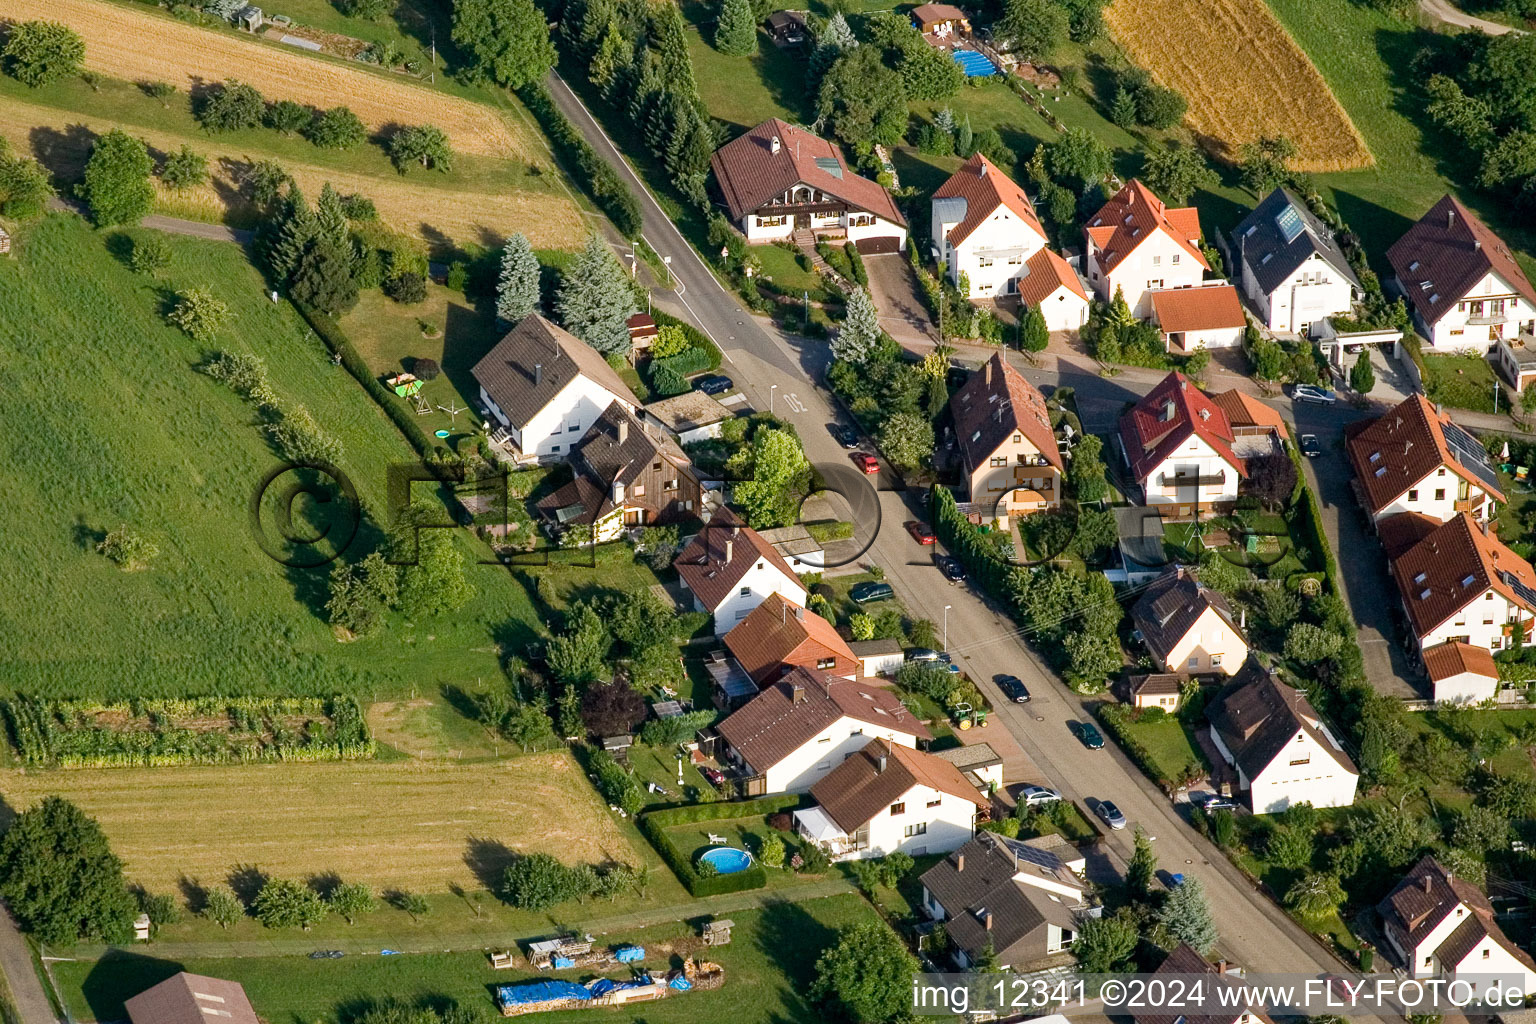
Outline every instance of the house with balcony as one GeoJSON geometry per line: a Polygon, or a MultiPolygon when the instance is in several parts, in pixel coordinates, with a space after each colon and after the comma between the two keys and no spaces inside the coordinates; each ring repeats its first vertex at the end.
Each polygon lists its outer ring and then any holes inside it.
{"type": "Polygon", "coordinates": [[[1480,522],[1464,511],[1437,527],[1390,560],[1391,567],[1407,617],[1421,653],[1451,640],[1495,652],[1511,647],[1517,638],[1528,645],[1536,615],[1536,569],[1501,542],[1486,521],[1480,522]]]}
{"type": "Polygon", "coordinates": [[[749,242],[769,242],[801,234],[859,242],[860,250],[894,252],[906,245],[907,225],[889,193],[879,183],[852,173],[837,146],[805,130],[775,118],[759,124],[721,147],[712,155],[711,168],[731,216],[749,242]]]}
{"type": "Polygon", "coordinates": [[[771,793],[806,793],[846,759],[876,739],[912,749],[920,742],[933,739],[927,727],[891,690],[875,681],[852,681],[798,666],[746,702],[717,725],[723,758],[745,773],[744,795],[755,796],[771,793]]]}
{"type": "Polygon", "coordinates": [[[1231,675],[1240,669],[1248,655],[1249,647],[1237,616],[1223,595],[1202,585],[1193,570],[1181,567],[1169,570],[1146,587],[1131,611],[1132,619],[1156,665],[1164,672],[1192,674],[1219,673],[1231,675]]]}
{"type": "Polygon", "coordinates": [[[1174,371],[1121,417],[1116,441],[1133,479],[1143,489],[1144,503],[1170,518],[1188,518],[1235,500],[1247,473],[1245,456],[1276,450],[1273,430],[1262,430],[1240,436],[1234,430],[1224,409],[1183,374],[1174,371]]]}
{"type": "Polygon", "coordinates": [[[1446,195],[1387,250],[1387,259],[1394,273],[1387,286],[1405,297],[1416,327],[1435,351],[1468,351],[1485,353],[1495,348],[1501,339],[1536,333],[1536,292],[1505,243],[1453,196],[1446,195]]]}
{"type": "Polygon", "coordinates": [[[1047,236],[1030,201],[1022,189],[987,158],[977,152],[937,189],[931,201],[931,242],[937,259],[945,265],[950,281],[958,288],[966,282],[970,297],[985,299],[1016,297],[1022,304],[1039,308],[1050,331],[1075,330],[1087,322],[1089,305],[1087,293],[1075,270],[1064,259],[1047,248],[1047,236]]]}
{"type": "Polygon", "coordinates": [[[1145,185],[1134,178],[1088,220],[1085,229],[1085,265],[1091,286],[1101,301],[1110,302],[1118,290],[1136,317],[1146,319],[1154,314],[1149,294],[1164,289],[1188,288],[1200,285],[1206,271],[1210,269],[1200,247],[1201,229],[1196,208],[1169,208],[1145,185]]]}
{"type": "Polygon", "coordinates": [[[1086,919],[1098,916],[1100,908],[1093,906],[1084,881],[1046,844],[1033,840],[1010,839],[992,832],[982,832],[921,875],[923,912],[931,919],[943,923],[956,965],[963,971],[977,962],[990,944],[1001,970],[1024,974],[1072,966],[1071,947],[1086,919]]]}
{"type": "Polygon", "coordinates": [[[1251,658],[1206,708],[1212,742],[1223,759],[1236,770],[1239,788],[1248,792],[1254,814],[1276,814],[1295,804],[1307,802],[1318,808],[1352,805],[1360,774],[1346,750],[1303,693],[1280,680],[1272,671],[1251,658]]]}
{"type": "Polygon", "coordinates": [[[1237,227],[1231,237],[1231,250],[1243,290],[1262,323],[1272,331],[1311,337],[1312,327],[1337,314],[1348,314],[1363,288],[1331,231],[1288,188],[1281,186],[1272,191],[1237,227]]]}
{"type": "Polygon", "coordinates": [[[806,605],[807,591],[784,557],[756,531],[745,525],[729,507],[721,507],[677,556],[673,564],[684,587],[691,593],[696,609],[713,615],[716,636],[722,636],[748,617],[759,604],[776,594],[798,607],[806,605]]]}
{"type": "Polygon", "coordinates": [[[1345,430],[1347,452],[1355,475],[1357,495],[1374,522],[1379,523],[1388,517],[1410,512],[1444,522],[1464,512],[1481,521],[1493,516],[1497,503],[1507,500],[1499,486],[1496,471],[1482,443],[1421,394],[1414,394],[1380,417],[1350,424],[1345,430]]]}
{"type": "Polygon", "coordinates": [[[968,843],[990,806],[989,799],[966,780],[954,763],[885,739],[873,739],[836,766],[809,790],[816,805],[794,812],[795,829],[802,837],[821,846],[833,861],[879,858],[897,850],[914,857],[948,852],[968,843]]]}
{"type": "Polygon", "coordinates": [[[1536,961],[1506,935],[1485,892],[1471,881],[1459,877],[1432,856],[1425,855],[1377,906],[1389,948],[1412,979],[1435,978],[1464,981],[1482,998],[1492,985],[1515,986],[1529,996],[1536,995],[1536,961]]]}
{"type": "Polygon", "coordinates": [[[724,637],[724,641],[732,656],[754,682],[762,687],[800,667],[851,680],[860,676],[860,661],[831,623],[821,616],[775,593],[770,595],[724,637]]]}
{"type": "Polygon", "coordinates": [[[977,371],[973,372],[952,398],[950,406],[971,501],[981,506],[984,519],[1000,519],[1060,505],[1061,485],[1064,464],[1051,423],[1050,412],[1040,391],[1004,359],[1002,353],[996,353],[977,371]]]}
{"type": "Polygon", "coordinates": [[[1243,1005],[1238,993],[1244,971],[1231,965],[1224,959],[1212,963],[1187,943],[1180,943],[1163,961],[1151,976],[1156,979],[1175,977],[1186,979],[1206,975],[1208,984],[1201,987],[1203,998],[1202,1012],[1189,1014],[1146,1010],[1130,1015],[1135,1024],[1261,1024],[1270,1024],[1270,1019],[1252,1007],[1243,1005]],[[1232,990],[1232,997],[1225,997],[1215,990],[1215,986],[1225,986],[1232,990]]]}
{"type": "Polygon", "coordinates": [[[570,333],[537,314],[524,318],[470,370],[479,387],[479,399],[488,414],[490,443],[515,461],[560,461],[568,458],[571,450],[603,413],[616,402],[633,414],[640,403],[601,354],[570,333]]]}

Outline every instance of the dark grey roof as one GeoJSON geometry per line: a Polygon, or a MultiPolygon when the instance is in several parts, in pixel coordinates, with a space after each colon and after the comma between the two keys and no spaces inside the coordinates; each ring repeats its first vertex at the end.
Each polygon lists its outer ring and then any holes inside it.
{"type": "Polygon", "coordinates": [[[1246,777],[1251,780],[1263,772],[1300,732],[1306,733],[1347,772],[1355,773],[1355,766],[1347,754],[1336,747],[1319,729],[1321,719],[1304,694],[1280,681],[1273,673],[1250,658],[1207,708],[1207,716],[1246,777]]]}
{"type": "Polygon", "coordinates": [[[1283,187],[1277,187],[1237,227],[1232,237],[1263,292],[1269,294],[1282,285],[1296,269],[1315,253],[1350,282],[1357,291],[1362,288],[1359,281],[1328,229],[1312,214],[1303,201],[1283,187]]]}
{"type": "Polygon", "coordinates": [[[1079,927],[1070,905],[1041,888],[1015,879],[1018,872],[1034,870],[1067,881],[1072,877],[1055,854],[988,832],[981,833],[921,876],[922,884],[949,915],[945,926],[950,939],[972,956],[981,951],[990,937],[1001,962],[1014,964],[1042,958],[1046,953],[1044,926],[1049,922],[1074,932],[1079,927]],[[986,928],[984,912],[991,914],[991,931],[986,928]]]}
{"type": "Polygon", "coordinates": [[[579,374],[588,377],[620,399],[638,407],[638,401],[601,354],[568,332],[536,314],[525,318],[471,369],[473,376],[515,427],[520,430],[579,374]]]}
{"type": "MultiPolygon", "coordinates": [[[[1208,1014],[1181,1014],[1174,1012],[1144,1012],[1133,1015],[1134,1024],[1235,1024],[1250,1007],[1233,1007],[1229,1009],[1218,1009],[1208,1014]]],[[[1218,975],[1217,969],[1199,953],[1187,944],[1182,943],[1169,954],[1153,974],[1157,975],[1218,975]]],[[[1213,984],[1236,985],[1235,981],[1224,975],[1213,980],[1213,984]]],[[[1212,998],[1211,1003],[1220,1005],[1223,1001],[1212,998]]],[[[1257,1014],[1260,1020],[1269,1020],[1261,1014],[1257,1014]]]]}
{"type": "Polygon", "coordinates": [[[1163,660],[1195,624],[1207,608],[1214,609],[1232,629],[1240,634],[1230,606],[1224,596],[1201,585],[1190,571],[1180,568],[1168,572],[1150,583],[1132,610],[1133,619],[1150,651],[1163,660]]]}
{"type": "Polygon", "coordinates": [[[1155,569],[1168,564],[1165,548],[1162,516],[1156,509],[1144,506],[1115,507],[1114,512],[1119,540],[1118,545],[1127,570],[1135,566],[1155,569]]]}

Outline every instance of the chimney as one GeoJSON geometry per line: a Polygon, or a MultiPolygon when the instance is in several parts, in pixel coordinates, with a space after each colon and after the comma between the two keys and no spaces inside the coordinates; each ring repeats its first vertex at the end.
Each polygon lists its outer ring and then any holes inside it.
{"type": "Polygon", "coordinates": [[[617,436],[618,444],[622,445],[627,442],[629,427],[628,421],[620,417],[617,428],[617,436]]]}
{"type": "Polygon", "coordinates": [[[979,175],[983,179],[988,176],[988,161],[983,157],[980,162],[979,175]]]}
{"type": "Polygon", "coordinates": [[[1246,628],[1246,605],[1240,609],[1240,628],[1246,628]]]}
{"type": "Polygon", "coordinates": [[[781,150],[781,139],[776,135],[771,138],[770,147],[771,154],[778,154],[781,150]]]}
{"type": "Polygon", "coordinates": [[[1473,244],[1475,250],[1480,251],[1482,247],[1482,243],[1481,240],[1475,239],[1473,244]]]}
{"type": "Polygon", "coordinates": [[[724,556],[724,564],[731,564],[733,557],[734,540],[728,538],[725,543],[724,556]]]}
{"type": "Polygon", "coordinates": [[[804,691],[803,685],[797,682],[791,684],[791,699],[793,704],[803,703],[806,699],[804,691]]]}
{"type": "Polygon", "coordinates": [[[956,871],[961,873],[964,869],[965,863],[965,855],[961,852],[957,852],[955,859],[956,871]]]}
{"type": "Polygon", "coordinates": [[[1229,966],[1228,961],[1223,958],[1216,960],[1214,966],[1217,974],[1220,975],[1226,974],[1229,966]]]}
{"type": "Polygon", "coordinates": [[[1433,885],[1431,876],[1427,873],[1422,878],[1422,883],[1423,889],[1426,894],[1432,893],[1433,885]]]}
{"type": "Polygon", "coordinates": [[[1454,225],[1455,219],[1455,211],[1451,208],[1447,208],[1447,230],[1451,229],[1454,225]]]}
{"type": "Polygon", "coordinates": [[[542,372],[543,368],[541,363],[536,363],[534,369],[534,382],[536,386],[540,385],[542,382],[542,372]]]}
{"type": "Polygon", "coordinates": [[[984,929],[988,931],[992,931],[993,921],[993,916],[990,910],[983,910],[981,916],[984,929]]]}
{"type": "Polygon", "coordinates": [[[793,608],[794,617],[799,621],[803,621],[805,609],[801,606],[795,605],[793,608]]]}
{"type": "Polygon", "coordinates": [[[886,770],[888,763],[888,755],[883,749],[876,759],[876,770],[877,774],[881,774],[886,770]]]}
{"type": "Polygon", "coordinates": [[[625,499],[625,486],[621,480],[614,480],[612,487],[612,500],[615,505],[622,505],[625,499]]]}

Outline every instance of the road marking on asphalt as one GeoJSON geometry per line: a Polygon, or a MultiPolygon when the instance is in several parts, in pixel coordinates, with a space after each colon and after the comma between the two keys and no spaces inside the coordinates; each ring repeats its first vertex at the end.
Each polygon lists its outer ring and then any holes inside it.
{"type": "Polygon", "coordinates": [[[796,393],[789,393],[784,396],[784,403],[795,413],[803,413],[807,411],[807,407],[804,404],[798,397],[796,393]]]}

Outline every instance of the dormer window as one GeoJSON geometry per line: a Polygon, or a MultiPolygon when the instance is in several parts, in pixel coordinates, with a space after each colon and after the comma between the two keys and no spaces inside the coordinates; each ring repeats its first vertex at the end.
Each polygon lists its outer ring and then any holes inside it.
{"type": "Polygon", "coordinates": [[[1421,264],[1419,260],[1414,260],[1409,264],[1408,269],[1410,272],[1414,272],[1419,268],[1421,264]]]}
{"type": "Polygon", "coordinates": [[[1374,464],[1380,460],[1381,454],[1379,451],[1372,453],[1369,458],[1369,461],[1374,464]]]}

